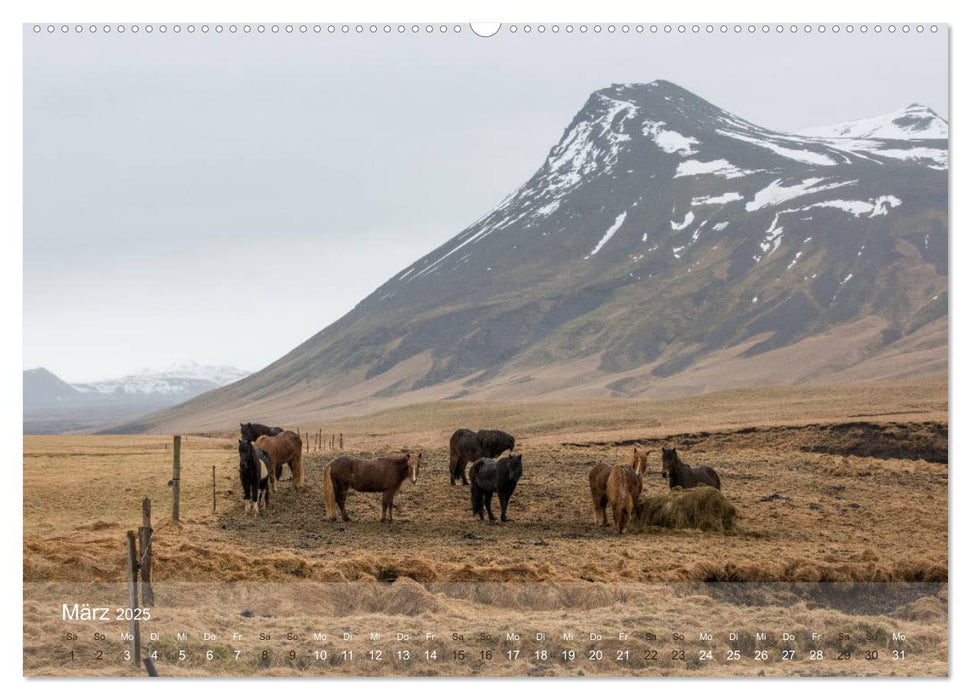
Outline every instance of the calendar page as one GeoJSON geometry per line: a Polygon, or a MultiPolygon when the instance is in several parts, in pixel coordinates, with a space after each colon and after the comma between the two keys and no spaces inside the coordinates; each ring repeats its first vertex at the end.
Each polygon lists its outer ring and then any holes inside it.
{"type": "Polygon", "coordinates": [[[948,26],[929,23],[188,23],[99,22],[24,24],[23,675],[32,676],[653,677],[948,676],[948,622],[948,26]]]}

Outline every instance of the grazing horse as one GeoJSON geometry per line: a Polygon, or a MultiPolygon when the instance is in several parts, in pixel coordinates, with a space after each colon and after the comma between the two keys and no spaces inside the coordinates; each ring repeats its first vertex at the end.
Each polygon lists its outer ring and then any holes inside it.
{"type": "Polygon", "coordinates": [[[261,436],[266,435],[273,436],[284,432],[283,428],[277,427],[269,427],[265,425],[257,423],[240,423],[241,438],[250,442],[255,442],[261,436]]]}
{"type": "Polygon", "coordinates": [[[497,430],[480,430],[476,432],[462,428],[455,431],[450,439],[449,450],[450,455],[449,466],[450,481],[453,487],[458,479],[462,480],[463,485],[468,485],[465,469],[466,465],[481,458],[495,458],[507,450],[511,452],[515,446],[515,438],[510,434],[497,430]]]}
{"type": "Polygon", "coordinates": [[[607,506],[614,502],[614,523],[616,531],[619,521],[618,515],[624,518],[624,529],[632,513],[640,494],[643,475],[647,469],[647,457],[652,451],[639,446],[634,446],[632,459],[630,465],[619,465],[613,466],[606,464],[595,465],[589,472],[589,478],[595,524],[602,526],[607,525],[607,506]],[[633,496],[633,505],[629,504],[626,495],[620,493],[621,476],[616,477],[614,490],[617,500],[611,498],[609,486],[611,475],[616,470],[623,470],[632,471],[638,481],[636,492],[633,496]]]}
{"type": "Polygon", "coordinates": [[[263,498],[265,507],[269,506],[269,496],[268,481],[271,464],[269,456],[262,450],[254,446],[250,441],[240,438],[238,447],[240,460],[239,469],[239,474],[243,489],[244,507],[244,513],[248,513],[252,506],[255,515],[259,516],[259,501],[263,498]]]}
{"type": "Polygon", "coordinates": [[[491,509],[493,492],[498,492],[501,511],[501,522],[507,522],[506,512],[508,503],[522,474],[522,455],[510,455],[502,459],[480,458],[473,463],[469,470],[469,478],[471,482],[471,497],[473,514],[479,516],[480,520],[484,519],[483,507],[487,512],[491,522],[496,521],[491,509]]]}
{"type": "Polygon", "coordinates": [[[678,486],[685,488],[691,488],[703,484],[709,485],[720,491],[720,479],[714,470],[706,466],[692,467],[682,462],[678,456],[675,448],[662,448],[662,478],[669,478],[669,485],[672,489],[678,486]]]}
{"type": "Polygon", "coordinates": [[[302,465],[302,452],[303,446],[301,438],[294,431],[284,431],[275,436],[262,435],[253,443],[268,454],[271,460],[270,478],[270,486],[273,491],[276,487],[276,482],[281,477],[283,464],[289,464],[296,488],[304,484],[304,475],[302,465]]]}
{"type": "Polygon", "coordinates": [[[393,500],[405,479],[409,477],[414,485],[417,481],[421,460],[421,453],[409,453],[401,456],[365,460],[347,456],[338,457],[325,468],[323,477],[326,515],[329,520],[336,520],[336,512],[339,507],[343,521],[351,521],[345,506],[348,489],[352,489],[361,492],[383,492],[381,522],[392,522],[393,500]]]}

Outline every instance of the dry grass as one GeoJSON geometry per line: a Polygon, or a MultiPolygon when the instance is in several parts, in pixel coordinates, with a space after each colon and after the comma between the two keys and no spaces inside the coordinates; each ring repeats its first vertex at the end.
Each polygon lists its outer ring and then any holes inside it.
{"type": "MultiPolygon", "coordinates": [[[[499,407],[478,421],[468,420],[467,408],[377,415],[370,424],[360,418],[343,425],[348,451],[362,456],[420,447],[426,455],[417,486],[406,483],[398,496],[394,524],[380,524],[380,496],[351,492],[348,502],[352,523],[325,522],[320,476],[332,453],[311,453],[306,459],[307,487],[298,493],[285,481],[259,519],[242,514],[234,438],[189,436],[183,446],[183,524],[170,522],[171,437],[161,436],[25,436],[24,441],[24,577],[31,587],[46,582],[124,581],[123,532],[139,524],[141,498],[149,495],[155,508],[155,575],[160,584],[211,587],[217,603],[211,612],[191,596],[171,599],[172,611],[251,629],[312,626],[307,608],[259,622],[221,608],[226,582],[276,582],[268,607],[295,585],[392,585],[364,597],[354,613],[336,596],[321,614],[348,615],[333,624],[403,625],[417,616],[436,628],[506,626],[512,608],[524,631],[562,626],[564,611],[587,609],[583,625],[649,625],[663,632],[688,626],[692,615],[706,614],[714,630],[730,624],[780,626],[796,619],[801,628],[892,629],[906,622],[917,658],[908,666],[841,667],[831,662],[809,668],[637,663],[622,673],[933,673],[946,673],[946,610],[948,465],[918,457],[939,450],[941,430],[932,423],[891,423],[851,430],[823,421],[829,405],[847,407],[850,398],[836,399],[823,393],[806,398],[810,425],[800,425],[774,398],[759,430],[717,429],[712,407],[697,403],[655,425],[656,417],[642,413],[643,429],[633,425],[639,409],[626,402],[615,403],[618,424],[610,424],[608,404],[590,411],[588,430],[568,431],[585,417],[566,415],[563,405],[532,405],[502,421],[499,407]],[[707,531],[684,514],[675,518],[688,528],[649,526],[618,536],[593,524],[586,472],[593,463],[627,461],[631,439],[655,444],[674,439],[687,463],[712,466],[721,476],[723,495],[736,511],[733,524],[707,531]],[[446,433],[460,424],[519,428],[517,449],[524,453],[524,475],[509,505],[509,524],[492,525],[473,519],[467,489],[448,486],[446,433]],[[799,599],[782,595],[745,601],[685,596],[669,603],[655,597],[619,596],[613,585],[694,584],[701,582],[804,582],[811,585],[873,585],[869,582],[930,582],[944,593],[903,599],[886,610],[844,611],[823,600],[819,609],[792,609],[799,599]],[[857,455],[891,440],[901,456],[886,458],[857,455]],[[466,603],[458,591],[484,582],[500,588],[478,590],[466,603]],[[212,464],[217,466],[217,513],[212,513],[212,464]],[[777,409],[784,420],[773,426],[768,415],[777,409]],[[440,585],[456,586],[445,596],[434,591],[440,585]],[[581,594],[568,586],[588,586],[581,594]]],[[[267,665],[235,670],[228,662],[213,667],[224,673],[393,673],[404,668],[290,664],[281,649],[267,665]]],[[[704,488],[671,495],[653,454],[644,483],[645,504],[704,498],[704,488]]],[[[473,666],[436,666],[433,673],[574,673],[574,668],[473,666]]],[[[46,608],[25,606],[25,631],[44,633],[46,608]]],[[[895,389],[866,409],[882,413],[906,404],[895,389]]],[[[58,673],[40,647],[31,673],[58,673]]],[[[724,504],[697,503],[694,515],[725,516],[724,504]]],[[[582,665],[584,673],[621,672],[582,665]]]]}
{"type": "Polygon", "coordinates": [[[663,494],[643,499],[632,523],[641,527],[650,526],[675,529],[692,528],[707,531],[725,532],[733,530],[737,512],[736,508],[717,490],[709,486],[701,486],[686,490],[679,487],[663,494]]]}

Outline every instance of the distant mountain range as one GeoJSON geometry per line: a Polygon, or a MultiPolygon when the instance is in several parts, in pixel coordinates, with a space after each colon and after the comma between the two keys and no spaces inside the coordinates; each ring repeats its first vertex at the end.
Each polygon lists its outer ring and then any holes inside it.
{"type": "Polygon", "coordinates": [[[230,426],[243,417],[260,416],[279,423],[335,417],[418,401],[449,398],[668,397],[750,385],[860,382],[940,375],[947,371],[948,245],[948,122],[918,104],[890,114],[796,134],[774,132],[726,111],[668,81],[615,85],[593,92],[535,174],[495,208],[442,246],[410,263],[347,314],[263,370],[233,384],[125,426],[124,430],[199,429],[230,426]]]}
{"type": "Polygon", "coordinates": [[[87,383],[69,384],[44,368],[23,371],[24,433],[43,433],[98,429],[115,423],[126,422],[147,413],[178,404],[206,392],[242,379],[249,374],[233,367],[200,365],[195,363],[183,363],[161,371],[146,370],[119,378],[87,383]]]}

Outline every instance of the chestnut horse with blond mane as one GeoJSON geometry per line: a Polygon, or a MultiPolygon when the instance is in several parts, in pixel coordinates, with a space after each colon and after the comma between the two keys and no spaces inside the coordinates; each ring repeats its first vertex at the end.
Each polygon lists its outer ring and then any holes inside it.
{"type": "Polygon", "coordinates": [[[615,533],[622,534],[626,529],[627,525],[635,510],[642,488],[643,475],[647,469],[647,457],[652,451],[634,445],[631,463],[613,466],[606,464],[595,465],[589,472],[589,478],[593,507],[595,524],[601,526],[607,525],[607,506],[612,505],[615,533]]]}

